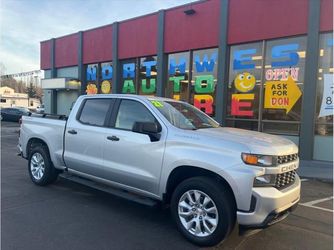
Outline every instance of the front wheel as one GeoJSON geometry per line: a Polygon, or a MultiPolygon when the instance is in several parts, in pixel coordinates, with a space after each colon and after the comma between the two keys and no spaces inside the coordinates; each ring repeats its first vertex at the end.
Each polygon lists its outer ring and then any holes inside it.
{"type": "Polygon", "coordinates": [[[235,214],[236,214],[234,201],[225,186],[219,182],[211,178],[205,177],[195,177],[186,180],[177,186],[172,196],[171,205],[172,215],[180,232],[191,242],[201,246],[212,246],[217,244],[223,240],[229,235],[233,228],[235,223],[235,214]]]}
{"type": "Polygon", "coordinates": [[[37,185],[43,186],[54,182],[57,178],[58,174],[58,170],[54,168],[47,149],[45,145],[39,145],[34,147],[31,151],[29,156],[28,167],[29,174],[32,181],[37,185]]]}

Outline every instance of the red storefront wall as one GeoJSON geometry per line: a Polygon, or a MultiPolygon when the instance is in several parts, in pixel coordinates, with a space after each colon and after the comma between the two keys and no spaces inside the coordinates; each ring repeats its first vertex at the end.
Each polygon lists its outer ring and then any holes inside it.
{"type": "Polygon", "coordinates": [[[40,43],[40,68],[44,70],[52,68],[51,67],[51,42],[49,39],[48,41],[44,41],[40,43]]]}
{"type": "Polygon", "coordinates": [[[164,52],[169,53],[187,50],[218,46],[219,38],[219,24],[220,0],[211,0],[197,3],[174,8],[166,11],[165,16],[165,37],[164,52]],[[183,12],[191,7],[197,12],[192,15],[187,15],[183,12]]]}
{"type": "Polygon", "coordinates": [[[76,33],[77,34],[73,34],[56,39],[55,44],[55,67],[57,68],[66,67],[70,66],[77,65],[78,61],[78,34],[76,33]]]}
{"type": "Polygon", "coordinates": [[[83,32],[83,63],[86,64],[100,62],[106,62],[112,60],[112,24],[104,27],[98,28],[91,30],[83,32]]]}
{"type": "Polygon", "coordinates": [[[129,20],[119,23],[118,46],[118,55],[120,59],[131,58],[152,55],[157,55],[157,44],[158,22],[158,14],[154,14],[141,17],[134,19],[129,20]]]}
{"type": "Polygon", "coordinates": [[[261,40],[275,38],[298,35],[307,33],[308,4],[308,0],[300,0],[296,1],[286,0],[273,1],[253,0],[232,0],[229,5],[228,32],[228,44],[234,44],[261,40]]]}
{"type": "MultiPolygon", "coordinates": [[[[289,0],[266,0],[230,0],[228,14],[228,44],[243,43],[265,39],[271,39],[306,34],[308,18],[308,0],[293,1],[289,0]]],[[[220,2],[219,0],[207,0],[170,9],[165,11],[164,52],[170,53],[218,46],[220,2]],[[183,11],[190,7],[196,11],[195,15],[185,15],[183,11]]],[[[118,53],[120,59],[131,58],[157,54],[158,13],[149,15],[125,21],[119,23],[119,42],[118,53]]],[[[85,64],[90,63],[108,61],[112,60],[112,26],[111,25],[84,32],[83,53],[83,60],[85,64]]],[[[78,33],[56,39],[56,67],[65,67],[77,64],[78,42],[78,33]]],[[[321,0],[320,31],[333,31],[333,0],[321,0]]],[[[41,42],[41,69],[50,69],[50,41],[41,42]]]]}
{"type": "Polygon", "coordinates": [[[321,0],[321,7],[320,26],[320,31],[332,31],[333,29],[333,0],[321,0]]]}

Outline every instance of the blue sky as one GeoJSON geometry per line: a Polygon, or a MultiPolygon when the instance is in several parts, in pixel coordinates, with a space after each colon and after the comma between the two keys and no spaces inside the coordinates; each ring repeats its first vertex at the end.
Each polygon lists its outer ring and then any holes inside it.
{"type": "Polygon", "coordinates": [[[39,69],[40,65],[40,41],[100,26],[114,22],[142,15],[191,2],[195,0],[0,0],[0,63],[4,64],[6,71],[2,73],[9,74],[16,73],[39,69]]]}

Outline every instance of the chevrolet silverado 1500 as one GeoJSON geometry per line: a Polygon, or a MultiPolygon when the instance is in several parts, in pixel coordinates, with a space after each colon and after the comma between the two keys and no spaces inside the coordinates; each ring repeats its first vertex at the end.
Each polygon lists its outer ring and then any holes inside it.
{"type": "Polygon", "coordinates": [[[297,204],[300,198],[300,180],[296,172],[299,164],[298,149],[295,144],[288,140],[278,136],[233,128],[222,127],[215,121],[199,110],[187,103],[164,98],[129,95],[96,95],[79,97],[73,107],[69,116],[36,115],[24,116],[22,120],[18,147],[21,155],[28,160],[28,170],[33,183],[43,186],[55,181],[59,173],[67,173],[107,185],[169,204],[172,216],[180,232],[190,241],[199,245],[214,245],[226,238],[237,222],[241,227],[252,228],[262,228],[273,224],[283,219],[297,204]]]}

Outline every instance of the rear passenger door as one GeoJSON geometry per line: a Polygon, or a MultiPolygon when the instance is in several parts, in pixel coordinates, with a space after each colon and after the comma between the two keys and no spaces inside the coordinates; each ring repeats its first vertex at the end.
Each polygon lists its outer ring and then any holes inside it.
{"type": "Polygon", "coordinates": [[[114,127],[109,130],[107,136],[112,140],[107,140],[103,151],[104,157],[104,165],[108,172],[108,178],[113,181],[124,184],[128,186],[156,194],[157,193],[161,170],[164,150],[164,143],[167,130],[162,127],[159,140],[152,140],[148,135],[134,132],[131,131],[135,122],[155,122],[158,126],[162,125],[145,105],[138,100],[122,99],[118,105],[117,113],[114,111],[112,125],[114,127]]]}
{"type": "Polygon", "coordinates": [[[105,170],[103,162],[103,151],[109,129],[107,126],[113,107],[115,100],[110,98],[91,98],[83,101],[76,117],[73,117],[68,121],[65,133],[65,146],[64,159],[67,167],[73,170],[104,178],[105,178],[105,170]]]}

